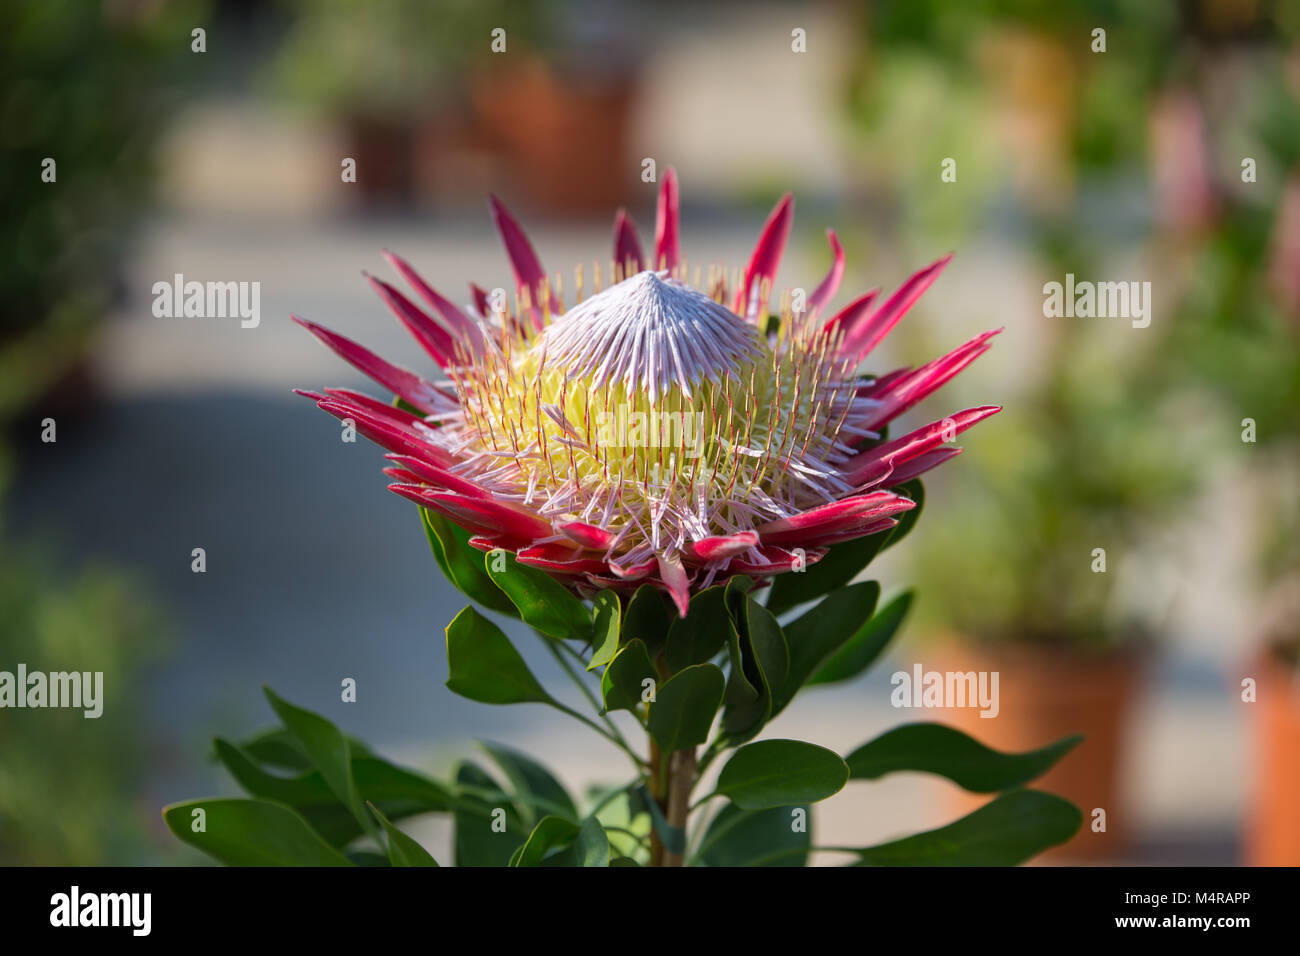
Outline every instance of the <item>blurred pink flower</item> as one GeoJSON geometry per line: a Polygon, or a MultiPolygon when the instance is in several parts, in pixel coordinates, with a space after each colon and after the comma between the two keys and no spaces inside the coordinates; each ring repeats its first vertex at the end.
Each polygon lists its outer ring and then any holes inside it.
{"type": "Polygon", "coordinates": [[[1151,162],[1157,214],[1166,227],[1176,232],[1195,232],[1214,223],[1218,210],[1211,159],[1202,108],[1196,96],[1188,90],[1176,90],[1159,97],[1153,106],[1150,118],[1151,162]]]}
{"type": "Polygon", "coordinates": [[[1274,229],[1270,270],[1271,284],[1283,310],[1295,322],[1300,323],[1300,172],[1292,176],[1285,189],[1274,229]]]}
{"type": "Polygon", "coordinates": [[[737,574],[763,577],[802,568],[820,559],[832,544],[889,530],[914,503],[891,489],[960,453],[954,436],[999,410],[995,405],[970,408],[896,438],[882,440],[882,427],[943,385],[989,348],[992,330],[920,368],[901,368],[880,376],[859,376],[855,370],[945,268],[947,256],[919,271],[880,304],[874,289],[827,315],[844,270],[843,249],[828,229],[833,266],[805,302],[800,289],[782,298],[779,317],[767,307],[793,215],[793,197],[784,197],[767,220],[743,276],[712,268],[691,282],[680,250],[677,179],[670,169],[661,183],[653,257],[644,255],[635,227],[621,210],[615,220],[614,255],[605,289],[597,267],[591,296],[582,298],[583,271],[576,270],[577,302],[566,310],[560,278],[549,279],[519,224],[494,196],[490,206],[514,273],[517,292],[513,306],[471,284],[473,307],[462,309],[430,287],[403,259],[384,253],[428,311],[382,279],[368,280],[443,373],[435,380],[398,367],[341,335],[294,316],[330,348],[401,400],[400,407],[341,387],[301,393],[390,452],[389,488],[469,530],[472,545],[487,552],[502,547],[585,595],[603,587],[627,592],[647,582],[666,590],[684,615],[692,593],[737,574]]]}

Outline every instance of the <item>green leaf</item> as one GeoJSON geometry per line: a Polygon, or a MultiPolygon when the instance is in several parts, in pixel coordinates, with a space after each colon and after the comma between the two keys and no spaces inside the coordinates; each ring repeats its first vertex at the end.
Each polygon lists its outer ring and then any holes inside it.
{"type": "Polygon", "coordinates": [[[306,804],[336,803],[337,799],[320,774],[314,771],[292,777],[285,777],[268,773],[256,764],[245,750],[221,738],[215,738],[214,747],[218,758],[240,785],[253,796],[267,798],[295,807],[306,804]]]}
{"type": "Polygon", "coordinates": [[[639,639],[633,639],[622,648],[602,674],[601,689],[606,711],[625,710],[635,712],[641,704],[645,679],[653,680],[657,686],[658,678],[645,644],[639,639]]]}
{"type": "Polygon", "coordinates": [[[576,837],[568,847],[560,852],[549,857],[542,865],[550,867],[609,867],[611,854],[608,836],[599,821],[594,818],[587,818],[580,827],[576,837]]]}
{"type": "Polygon", "coordinates": [[[528,669],[522,658],[501,629],[468,605],[445,627],[449,668],[448,689],[468,699],[491,704],[509,704],[525,702],[554,703],[528,669]]]}
{"type": "MultiPolygon", "coordinates": [[[[444,785],[425,776],[395,765],[379,758],[354,756],[352,760],[352,774],[361,800],[374,802],[392,821],[423,813],[444,812],[451,809],[455,799],[444,785]]],[[[327,840],[338,845],[361,832],[341,825],[347,820],[334,824],[328,811],[333,808],[304,806],[297,808],[327,840]],[[338,834],[337,839],[332,835],[331,826],[337,826],[338,834]]]]}
{"type": "Polygon", "coordinates": [[[807,852],[811,845],[811,807],[776,807],[763,810],[744,810],[729,802],[711,821],[701,841],[696,861],[700,865],[715,867],[751,866],[798,867],[806,865],[807,852]]]}
{"type": "Polygon", "coordinates": [[[898,727],[861,746],[846,758],[852,779],[877,779],[891,772],[912,771],[942,775],[970,792],[989,793],[1018,787],[1040,776],[1083,739],[1082,735],[1069,736],[1040,749],[1018,754],[1000,752],[989,748],[958,730],[936,723],[914,723],[898,727]]]}
{"type": "MultiPolygon", "coordinates": [[[[308,771],[312,769],[312,764],[294,735],[282,726],[277,725],[254,734],[237,744],[238,748],[258,764],[282,769],[308,771]]],[[[373,756],[372,751],[364,742],[345,734],[353,759],[363,756],[373,756]]]]}
{"type": "Polygon", "coordinates": [[[507,776],[515,792],[516,802],[526,825],[531,826],[540,815],[538,811],[562,816],[576,822],[580,816],[570,796],[564,788],[546,768],[526,755],[502,745],[480,741],[479,745],[501,769],[507,776]]]}
{"type": "Polygon", "coordinates": [[[945,827],[858,851],[860,866],[1000,866],[1017,865],[1047,849],[1071,839],[1082,823],[1082,815],[1073,804],[1057,796],[1033,790],[1012,790],[1002,794],[978,810],[945,827]]]}
{"type": "Polygon", "coordinates": [[[438,812],[450,809],[453,801],[452,795],[443,784],[428,777],[376,757],[352,757],[352,774],[361,798],[377,803],[391,819],[397,819],[397,814],[408,815],[413,812],[438,812]]]}
{"type": "Polygon", "coordinates": [[[465,762],[458,767],[455,779],[458,786],[463,788],[454,813],[454,857],[456,866],[481,867],[500,867],[508,864],[515,848],[529,834],[512,803],[505,797],[491,799],[468,791],[500,791],[500,786],[492,777],[472,762],[465,762]],[[503,817],[496,810],[504,811],[505,828],[501,831],[496,822],[503,817]]]}
{"type": "Polygon", "coordinates": [[[924,488],[920,479],[916,478],[893,488],[895,492],[913,500],[916,504],[914,508],[902,513],[899,517],[899,522],[889,533],[881,549],[883,551],[896,545],[909,535],[915,526],[922,512],[925,500],[924,488]]]}
{"type": "Polygon", "coordinates": [[[502,549],[483,555],[484,568],[490,579],[512,602],[525,622],[545,635],[558,639],[579,639],[586,641],[591,638],[592,628],[591,617],[585,605],[578,598],[551,576],[540,570],[519,563],[514,555],[502,549]]]}
{"type": "Polygon", "coordinates": [[[650,705],[647,724],[650,732],[659,743],[664,753],[670,753],[705,742],[723,695],[726,680],[719,667],[706,663],[688,667],[678,672],[658,688],[654,702],[650,705]]]}
{"type": "Polygon", "coordinates": [[[261,799],[214,798],[188,801],[167,806],[163,810],[164,821],[175,836],[225,864],[235,866],[351,866],[352,862],[318,836],[302,817],[287,806],[261,799]],[[201,818],[196,818],[193,811],[203,810],[201,818]],[[195,832],[200,820],[204,829],[195,832]]]}
{"type": "Polygon", "coordinates": [[[668,630],[665,650],[668,669],[674,673],[692,665],[708,662],[725,646],[731,624],[724,599],[725,587],[715,585],[692,597],[686,617],[674,620],[668,630]]]}
{"type": "Polygon", "coordinates": [[[733,745],[753,738],[771,718],[774,689],[784,684],[789,668],[789,653],[784,635],[774,615],[732,584],[740,579],[729,581],[726,598],[738,636],[730,639],[728,644],[731,664],[731,677],[727,688],[723,727],[727,742],[733,745]]]}
{"type": "Polygon", "coordinates": [[[648,584],[640,586],[628,603],[621,625],[621,639],[625,645],[634,640],[640,640],[653,658],[663,647],[667,635],[673,623],[679,617],[660,590],[648,584]]]}
{"type": "Polygon", "coordinates": [[[850,772],[844,761],[834,752],[813,744],[795,740],[771,739],[748,744],[738,749],[723,768],[719,776],[716,793],[727,796],[741,809],[753,810],[813,803],[828,798],[843,788],[850,772]]]}
{"type": "Polygon", "coordinates": [[[618,651],[620,640],[621,605],[616,593],[605,589],[596,594],[593,600],[593,655],[587,666],[588,671],[607,665],[618,651]]]}
{"type": "Polygon", "coordinates": [[[516,867],[534,867],[540,865],[548,852],[571,842],[577,835],[579,828],[575,822],[554,816],[545,816],[537,823],[519,852],[513,856],[510,865],[516,867]]]}
{"type": "Polygon", "coordinates": [[[785,681],[774,695],[773,716],[782,711],[819,667],[844,644],[868,627],[880,593],[877,582],[863,582],[849,586],[830,595],[796,620],[785,626],[784,631],[790,655],[790,665],[785,681]]]}
{"type": "MultiPolygon", "coordinates": [[[[342,846],[363,832],[361,824],[337,798],[318,772],[313,771],[290,778],[269,773],[252,761],[244,749],[218,738],[215,743],[216,754],[237,782],[252,796],[270,799],[294,807],[330,845],[342,846]]],[[[431,779],[391,764],[379,758],[353,756],[352,773],[361,800],[373,802],[393,820],[421,813],[445,811],[451,806],[452,796],[442,785],[431,779]]]]}
{"type": "Polygon", "coordinates": [[[766,605],[773,614],[780,614],[800,604],[815,600],[846,585],[865,569],[885,546],[891,533],[899,528],[901,524],[890,531],[850,540],[830,547],[826,555],[816,562],[808,565],[804,571],[781,574],[774,578],[766,605]]]}
{"type": "Polygon", "coordinates": [[[597,820],[589,818],[580,826],[574,822],[548,815],[538,822],[522,848],[512,860],[511,865],[519,867],[553,866],[600,867],[609,865],[609,843],[603,828],[597,820]]]}
{"type": "Polygon", "coordinates": [[[914,593],[908,589],[876,613],[866,626],[862,628],[821,667],[807,683],[810,686],[841,681],[853,678],[865,671],[882,653],[896,634],[911,605],[914,593]]]}
{"type": "Polygon", "coordinates": [[[483,553],[468,545],[469,533],[443,516],[428,509],[420,508],[421,518],[434,556],[444,574],[453,585],[468,597],[488,609],[516,617],[520,614],[513,603],[492,581],[484,568],[483,553]]]}
{"type": "Polygon", "coordinates": [[[632,785],[624,784],[615,786],[597,786],[589,787],[586,794],[587,805],[600,806],[596,815],[606,832],[611,848],[611,857],[634,856],[638,851],[638,837],[648,835],[652,826],[648,812],[634,796],[632,785]]]}
{"type": "Polygon", "coordinates": [[[386,853],[381,853],[370,850],[348,850],[344,854],[352,864],[359,867],[376,868],[390,868],[394,865],[386,853]]]}
{"type": "Polygon", "coordinates": [[[369,804],[369,808],[379,821],[388,837],[388,857],[393,867],[438,867],[437,861],[416,841],[395,827],[373,804],[369,804]]]}
{"type": "Polygon", "coordinates": [[[268,687],[263,687],[264,692],[272,708],[288,730],[293,734],[333,794],[352,814],[365,829],[374,830],[373,823],[362,807],[359,793],[352,775],[350,746],[344,735],[332,722],[317,714],[289,703],[278,696],[268,687]]]}
{"type": "Polygon", "coordinates": [[[307,771],[311,769],[311,763],[294,736],[281,726],[277,726],[258,733],[244,740],[237,745],[248,757],[259,764],[292,770],[307,771]]]}

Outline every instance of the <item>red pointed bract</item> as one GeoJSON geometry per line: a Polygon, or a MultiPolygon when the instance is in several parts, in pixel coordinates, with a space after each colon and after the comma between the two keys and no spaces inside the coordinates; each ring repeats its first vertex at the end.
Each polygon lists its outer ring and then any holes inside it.
{"type": "Polygon", "coordinates": [[[677,176],[674,169],[670,167],[665,170],[658,197],[655,242],[655,257],[653,265],[654,270],[666,269],[671,270],[677,267],[680,261],[680,219],[677,176]]]}
{"type": "Polygon", "coordinates": [[[766,221],[743,277],[742,286],[737,290],[733,311],[749,320],[762,322],[766,320],[767,299],[762,294],[763,286],[767,285],[770,298],[770,286],[775,278],[791,228],[794,202],[792,194],[787,193],[773,210],[766,221]]]}

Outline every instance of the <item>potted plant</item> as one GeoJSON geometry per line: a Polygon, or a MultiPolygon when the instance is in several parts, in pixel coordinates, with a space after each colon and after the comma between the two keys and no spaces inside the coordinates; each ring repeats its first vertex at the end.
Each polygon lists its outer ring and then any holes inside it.
{"type": "Polygon", "coordinates": [[[615,172],[624,166],[629,120],[639,65],[612,17],[597,10],[525,0],[469,0],[432,4],[417,0],[380,0],[360,6],[340,0],[320,3],[289,0],[293,19],[270,71],[270,82],[285,96],[341,124],[344,154],[357,161],[357,195],[367,204],[398,204],[408,209],[412,201],[464,202],[466,177],[508,178],[524,190],[533,206],[570,213],[609,208],[625,196],[628,181],[615,172]]]}
{"type": "Polygon", "coordinates": [[[1155,402],[1133,402],[1134,393],[1097,386],[1110,375],[1126,380],[1141,376],[1079,327],[1062,326],[1034,389],[1023,396],[1015,418],[993,425],[990,442],[964,456],[972,479],[942,497],[947,536],[913,545],[916,573],[941,599],[920,604],[928,631],[945,637],[933,651],[946,670],[998,673],[1001,699],[996,719],[983,719],[975,709],[952,710],[955,724],[1003,749],[1029,749],[1069,732],[1085,735],[1074,758],[1053,770],[1052,784],[1090,814],[1101,808],[1106,817],[1052,854],[1059,859],[1114,857],[1123,850],[1129,829],[1121,776],[1127,726],[1148,646],[1158,634],[1168,595],[1136,604],[1122,586],[1141,561],[1139,547],[1178,514],[1177,506],[1195,485],[1185,428],[1173,410],[1159,411],[1155,402]]]}
{"type": "MultiPolygon", "coordinates": [[[[1032,3],[963,5],[961,29],[910,4],[883,4],[864,14],[864,51],[850,80],[852,115],[868,135],[919,142],[934,164],[915,163],[913,151],[872,150],[868,167],[885,178],[887,202],[900,207],[901,237],[946,230],[958,243],[982,215],[1015,225],[1042,256],[1044,278],[1082,277],[1105,256],[1139,252],[1166,305],[1156,329],[1113,335],[1051,319],[1045,359],[1034,353],[1013,423],[1005,417],[969,457],[976,478],[940,498],[949,538],[921,542],[917,573],[945,599],[919,604],[933,629],[947,631],[954,669],[1001,668],[1004,703],[997,720],[972,719],[994,743],[1022,747],[1059,735],[1062,720],[1089,735],[1074,759],[1057,767],[1052,783],[1088,809],[1114,807],[1120,799],[1120,744],[1143,648],[1163,629],[1158,599],[1141,614],[1118,580],[1125,560],[1157,528],[1175,528],[1177,506],[1205,488],[1213,470],[1197,464],[1230,459],[1237,434],[1205,409],[1207,385],[1217,382],[1241,399],[1217,410],[1234,422],[1255,411],[1271,421],[1293,405],[1292,344],[1259,336],[1249,315],[1268,254],[1257,227],[1278,190],[1242,184],[1243,151],[1274,171],[1294,168],[1296,126],[1282,66],[1295,27],[1265,7],[1221,19],[1200,8],[1175,16],[1153,7],[1086,4],[1050,17],[1032,3]],[[1142,162],[1149,163],[1150,224],[1130,198],[1143,179],[1142,162]],[[880,94],[902,76],[921,106],[880,94]],[[1271,131],[1267,146],[1240,129],[1263,119],[1271,131]],[[952,181],[939,181],[941,157],[955,157],[952,181]],[[1229,259],[1204,251],[1236,247],[1229,259]],[[1234,200],[1247,217],[1230,216],[1234,200]]],[[[1109,813],[1105,835],[1086,829],[1056,857],[1113,855],[1121,851],[1125,813],[1109,813]]]]}
{"type": "Polygon", "coordinates": [[[7,228],[0,233],[0,296],[6,304],[0,322],[0,425],[7,425],[38,401],[47,414],[86,408],[91,373],[86,355],[98,321],[117,295],[121,258],[129,245],[123,239],[151,193],[154,147],[174,103],[173,84],[198,62],[176,37],[187,37],[201,7],[198,3],[149,6],[109,3],[88,5],[54,0],[42,5],[8,4],[0,14],[0,84],[7,92],[0,141],[7,156],[0,195],[7,228]]]}

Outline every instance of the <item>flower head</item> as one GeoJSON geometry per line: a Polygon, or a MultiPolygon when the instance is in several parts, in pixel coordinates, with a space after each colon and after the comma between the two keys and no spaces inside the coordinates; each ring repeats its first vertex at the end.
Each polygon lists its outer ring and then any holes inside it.
{"type": "Polygon", "coordinates": [[[881,304],[874,289],[827,316],[844,270],[843,250],[831,230],[832,268],[811,295],[782,294],[777,316],[769,313],[772,285],[791,224],[794,200],[787,195],[770,215],[743,276],[714,267],[692,273],[680,253],[677,178],[669,169],[660,190],[654,259],[644,257],[634,226],[621,211],[615,221],[614,256],[603,289],[599,264],[592,275],[594,294],[583,297],[583,269],[575,271],[576,302],[566,310],[561,277],[548,278],[518,223],[494,197],[491,208],[515,274],[516,296],[492,296],[471,284],[474,306],[463,310],[434,290],[403,259],[385,254],[429,311],[383,280],[369,281],[442,372],[435,380],[393,365],[336,333],[298,318],[318,338],[401,400],[396,406],[342,388],[303,393],[389,451],[391,489],[465,527],[481,550],[506,549],[584,594],[600,588],[630,590],[648,582],[666,589],[684,615],[691,593],[737,574],[765,576],[802,568],[820,559],[832,544],[889,530],[914,502],[890,490],[959,453],[954,435],[999,409],[974,407],[889,441],[880,432],[890,421],[948,381],[989,347],[989,331],[919,369],[902,368],[881,376],[858,375],[858,366],[945,267],[947,256],[915,274],[881,304]]]}

